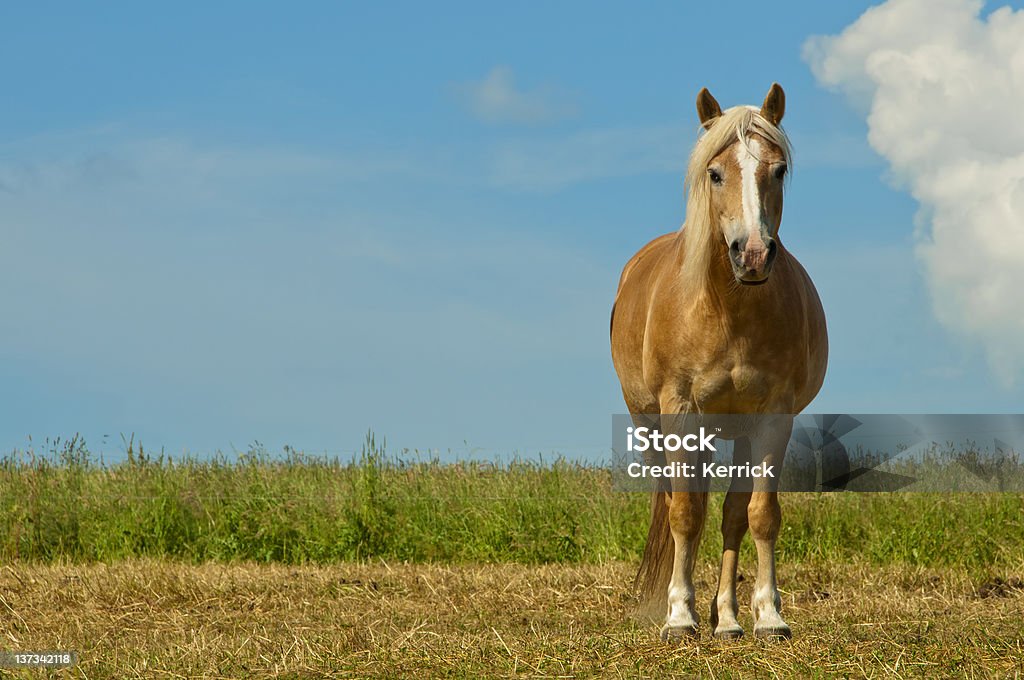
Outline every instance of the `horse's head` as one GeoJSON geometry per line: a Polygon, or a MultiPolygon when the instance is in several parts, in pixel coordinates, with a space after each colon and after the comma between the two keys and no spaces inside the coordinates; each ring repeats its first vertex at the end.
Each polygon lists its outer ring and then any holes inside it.
{"type": "Polygon", "coordinates": [[[691,167],[691,183],[699,182],[707,204],[709,228],[720,230],[735,278],[740,284],[757,285],[767,282],[778,250],[777,237],[782,218],[784,181],[789,164],[789,145],[779,125],[785,110],[785,94],[778,84],[773,83],[761,107],[736,107],[723,113],[718,103],[705,87],[697,96],[697,109],[701,123],[708,130],[702,141],[707,144],[704,158],[698,159],[701,167],[691,167]]]}

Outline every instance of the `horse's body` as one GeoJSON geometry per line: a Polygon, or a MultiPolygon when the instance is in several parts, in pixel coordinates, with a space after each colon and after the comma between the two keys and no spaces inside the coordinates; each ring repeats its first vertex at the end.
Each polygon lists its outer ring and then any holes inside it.
{"type": "MultiPolygon", "coordinates": [[[[660,236],[638,252],[623,269],[612,315],[611,338],[613,360],[627,405],[637,424],[658,425],[663,432],[678,429],[695,414],[755,414],[723,435],[735,439],[734,458],[781,466],[792,427],[792,416],[766,417],[760,414],[798,414],[820,390],[828,358],[824,312],[809,276],[779,240],[784,176],[789,162],[789,144],[778,125],[784,110],[784,94],[774,84],[761,109],[740,106],[723,113],[706,89],[698,96],[698,111],[707,133],[697,142],[687,175],[688,198],[686,223],[680,231],[660,236]]],[[[674,479],[671,486],[655,492],[652,502],[652,520],[637,583],[648,603],[668,603],[662,637],[668,639],[698,632],[692,573],[707,506],[707,494],[674,479]]],[[[733,484],[723,505],[723,556],[719,587],[710,610],[716,638],[740,637],[735,589],[738,550],[749,525],[758,554],[758,571],[751,603],[757,636],[790,636],[790,630],[779,614],[780,600],[775,581],[774,549],[782,517],[772,480],[755,480],[748,489],[733,484]]]]}

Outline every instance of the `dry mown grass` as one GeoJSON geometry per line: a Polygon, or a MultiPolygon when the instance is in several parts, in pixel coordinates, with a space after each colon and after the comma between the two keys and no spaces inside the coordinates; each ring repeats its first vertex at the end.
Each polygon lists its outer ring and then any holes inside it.
{"type": "MultiPolygon", "coordinates": [[[[671,647],[656,640],[656,626],[631,619],[630,564],[563,566],[487,565],[483,566],[365,565],[345,564],[323,567],[229,564],[184,565],[162,561],[134,561],[108,565],[13,565],[0,568],[0,629],[6,649],[64,648],[81,652],[78,667],[58,674],[88,677],[413,676],[662,676],[671,673],[729,676],[1024,676],[1024,593],[1010,580],[997,585],[972,583],[962,571],[844,566],[782,566],[785,612],[797,636],[792,642],[764,643],[750,638],[725,644],[711,640],[706,630],[700,641],[671,647]]],[[[700,597],[706,605],[715,576],[709,564],[700,572],[700,597]]],[[[750,575],[741,585],[741,602],[750,596],[750,575]]]]}

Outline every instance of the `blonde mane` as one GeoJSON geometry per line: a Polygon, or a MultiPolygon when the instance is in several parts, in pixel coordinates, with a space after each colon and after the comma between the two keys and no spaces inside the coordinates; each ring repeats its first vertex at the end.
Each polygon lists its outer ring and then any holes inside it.
{"type": "Polygon", "coordinates": [[[712,222],[709,210],[710,204],[709,198],[711,184],[707,169],[709,162],[737,141],[747,146],[749,134],[754,133],[762,136],[780,149],[788,166],[792,169],[791,154],[791,145],[785,132],[762,117],[756,107],[738,106],[726,110],[698,140],[691,155],[685,181],[687,197],[686,216],[683,232],[685,256],[681,278],[687,288],[695,293],[705,288],[714,251],[713,247],[719,235],[718,226],[712,222]]]}

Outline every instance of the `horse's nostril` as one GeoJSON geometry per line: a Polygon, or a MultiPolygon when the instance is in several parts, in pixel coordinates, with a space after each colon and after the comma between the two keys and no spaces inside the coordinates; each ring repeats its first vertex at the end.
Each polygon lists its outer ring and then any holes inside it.
{"type": "Polygon", "coordinates": [[[730,246],[730,250],[735,253],[739,253],[740,251],[740,243],[738,239],[732,242],[730,246]]]}

